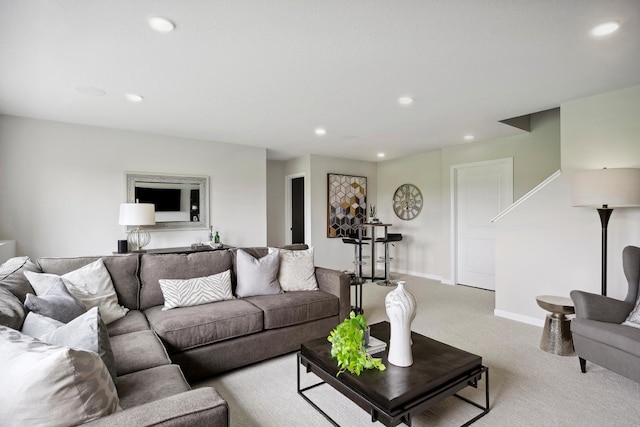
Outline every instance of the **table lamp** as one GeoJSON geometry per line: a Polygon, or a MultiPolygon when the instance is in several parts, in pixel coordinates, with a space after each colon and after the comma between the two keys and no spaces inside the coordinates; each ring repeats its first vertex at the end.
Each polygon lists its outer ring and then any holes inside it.
{"type": "Polygon", "coordinates": [[[148,203],[123,203],[120,205],[119,224],[123,225],[136,227],[130,231],[127,238],[129,247],[133,251],[141,252],[145,246],[149,244],[151,237],[149,232],[142,228],[142,226],[149,225],[155,225],[155,205],[148,203]]]}
{"type": "Polygon", "coordinates": [[[619,168],[609,169],[579,171],[573,174],[571,180],[571,196],[572,206],[597,208],[600,217],[602,228],[602,251],[601,284],[601,294],[607,296],[607,234],[608,222],[614,208],[623,208],[640,206],[640,169],[634,168],[619,168]]]}

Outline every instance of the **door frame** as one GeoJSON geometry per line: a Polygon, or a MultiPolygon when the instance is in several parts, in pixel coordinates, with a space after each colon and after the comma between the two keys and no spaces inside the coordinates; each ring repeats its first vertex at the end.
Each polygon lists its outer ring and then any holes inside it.
{"type": "Polygon", "coordinates": [[[292,180],[295,178],[304,178],[304,196],[305,242],[307,245],[312,246],[311,235],[310,203],[309,190],[309,185],[305,172],[295,173],[296,174],[285,175],[285,236],[284,240],[286,245],[290,245],[292,242],[291,232],[292,222],[291,212],[292,204],[292,196],[291,192],[292,180]]]}
{"type": "Polygon", "coordinates": [[[496,165],[502,165],[506,166],[509,173],[510,179],[509,183],[510,187],[511,200],[510,205],[513,204],[513,157],[499,159],[451,165],[450,170],[450,193],[451,197],[450,202],[450,222],[451,226],[450,235],[450,269],[451,285],[458,285],[458,232],[458,208],[457,204],[458,188],[458,171],[461,169],[483,166],[496,165]]]}

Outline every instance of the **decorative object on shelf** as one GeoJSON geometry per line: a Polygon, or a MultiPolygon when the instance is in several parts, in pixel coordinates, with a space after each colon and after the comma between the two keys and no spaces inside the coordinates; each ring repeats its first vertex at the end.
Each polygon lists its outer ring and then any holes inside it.
{"type": "Polygon", "coordinates": [[[388,358],[388,362],[399,367],[407,367],[413,365],[413,360],[411,348],[412,343],[411,338],[411,324],[415,316],[417,307],[415,298],[405,287],[406,281],[398,281],[398,287],[386,295],[385,302],[386,312],[390,322],[390,337],[388,358]]]}
{"type": "Polygon", "coordinates": [[[356,315],[354,312],[350,312],[350,317],[346,319],[335,328],[330,334],[327,339],[332,343],[331,352],[331,356],[337,360],[340,369],[337,375],[345,371],[355,374],[359,376],[363,369],[378,369],[383,372],[386,368],[381,359],[373,358],[367,351],[365,343],[365,332],[368,328],[365,317],[361,314],[356,315]]]}
{"type": "Polygon", "coordinates": [[[331,238],[342,237],[350,237],[350,235],[358,226],[366,221],[366,190],[367,178],[363,177],[329,173],[328,175],[328,198],[327,237],[331,238]]]}
{"type": "Polygon", "coordinates": [[[141,227],[155,224],[155,209],[153,204],[143,203],[124,203],[120,205],[119,224],[134,227],[129,233],[127,238],[129,249],[135,252],[143,251],[143,248],[150,243],[151,237],[149,232],[141,227]]]}
{"type": "Polygon", "coordinates": [[[373,203],[371,206],[370,204],[369,215],[369,222],[372,223],[378,223],[381,221],[377,218],[376,213],[377,215],[377,209],[375,205],[373,203]]]}
{"type": "Polygon", "coordinates": [[[580,171],[573,174],[571,178],[571,196],[572,206],[597,208],[600,218],[602,228],[601,249],[602,253],[601,266],[601,292],[605,297],[607,293],[607,236],[608,222],[614,208],[640,207],[640,169],[634,168],[623,168],[609,169],[605,168],[597,170],[580,171]]]}
{"type": "Polygon", "coordinates": [[[393,198],[393,210],[398,217],[403,220],[412,220],[419,215],[423,206],[423,197],[419,188],[412,184],[406,183],[398,187],[395,192],[393,198]]]}

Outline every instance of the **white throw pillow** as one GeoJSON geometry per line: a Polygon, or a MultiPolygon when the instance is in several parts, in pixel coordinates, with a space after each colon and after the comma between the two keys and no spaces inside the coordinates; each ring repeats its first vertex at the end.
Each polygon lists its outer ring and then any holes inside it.
{"type": "Polygon", "coordinates": [[[118,396],[113,382],[105,365],[98,355],[90,351],[78,350],[46,344],[10,328],[0,326],[0,376],[2,383],[0,390],[0,419],[3,425],[12,426],[63,426],[76,425],[106,416],[120,409],[118,396]]]}
{"type": "Polygon", "coordinates": [[[106,268],[102,259],[98,260],[73,271],[60,276],[44,273],[25,273],[38,296],[47,291],[52,284],[60,277],[63,279],[65,285],[71,294],[81,302],[85,306],[87,310],[94,307],[99,307],[103,321],[108,324],[126,315],[129,310],[118,304],[117,295],[108,271],[106,268]]]}
{"type": "Polygon", "coordinates": [[[625,322],[621,324],[624,325],[636,328],[640,328],[640,299],[639,297],[634,308],[628,316],[625,322]]]}
{"type": "Polygon", "coordinates": [[[179,307],[183,307],[199,305],[208,303],[233,299],[230,270],[210,276],[183,280],[177,279],[160,279],[159,282],[164,298],[165,302],[162,310],[166,310],[179,307]]]}
{"type": "Polygon", "coordinates": [[[236,272],[237,278],[236,295],[240,298],[252,296],[269,295],[278,294],[282,292],[278,279],[279,260],[279,256],[277,252],[272,252],[261,258],[257,259],[250,254],[239,248],[236,253],[237,268],[236,272]]]}
{"type": "Polygon", "coordinates": [[[281,287],[285,292],[294,291],[319,290],[315,274],[314,255],[313,247],[306,250],[290,250],[269,248],[270,252],[277,250],[279,251],[280,263],[278,278],[281,287]]]}

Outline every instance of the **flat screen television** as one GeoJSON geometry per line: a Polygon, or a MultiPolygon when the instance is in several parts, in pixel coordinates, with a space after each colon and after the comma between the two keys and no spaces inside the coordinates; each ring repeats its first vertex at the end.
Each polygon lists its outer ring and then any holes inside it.
{"type": "Polygon", "coordinates": [[[181,211],[181,189],[150,188],[140,187],[135,187],[135,199],[142,203],[151,203],[155,205],[155,212],[177,212],[181,211]]]}

